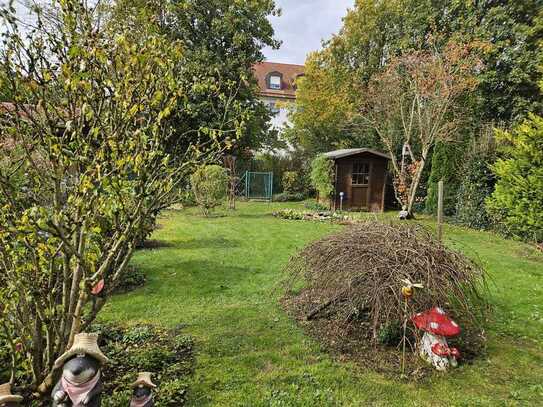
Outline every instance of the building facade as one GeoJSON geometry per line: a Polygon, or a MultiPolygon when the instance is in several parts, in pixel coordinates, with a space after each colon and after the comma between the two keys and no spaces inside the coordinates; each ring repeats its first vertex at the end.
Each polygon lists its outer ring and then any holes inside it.
{"type": "Polygon", "coordinates": [[[253,67],[260,91],[261,100],[267,105],[272,113],[272,126],[280,131],[286,124],[289,124],[288,117],[289,106],[295,103],[296,99],[296,81],[304,75],[304,66],[300,65],[266,62],[262,62],[253,67]]]}

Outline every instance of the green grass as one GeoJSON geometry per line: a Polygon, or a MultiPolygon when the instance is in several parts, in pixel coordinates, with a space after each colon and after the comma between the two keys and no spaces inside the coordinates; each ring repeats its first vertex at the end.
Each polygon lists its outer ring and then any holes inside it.
{"type": "MultiPolygon", "coordinates": [[[[164,244],[160,249],[137,251],[132,264],[147,271],[148,283],[143,288],[114,298],[105,309],[101,318],[129,323],[152,322],[170,326],[186,323],[186,333],[194,336],[197,346],[197,369],[191,387],[190,403],[194,406],[427,406],[453,405],[458,406],[514,406],[543,405],[543,256],[527,245],[502,239],[493,234],[446,225],[445,232],[447,243],[482,261],[491,276],[491,301],[496,306],[495,319],[488,328],[488,353],[472,364],[464,365],[446,375],[436,374],[420,383],[408,383],[365,370],[349,362],[342,362],[324,352],[317,342],[306,335],[283,311],[277,303],[281,293],[277,285],[284,265],[292,254],[309,242],[342,227],[332,224],[279,220],[270,216],[273,210],[284,207],[298,207],[302,204],[242,203],[237,211],[225,217],[203,218],[194,210],[166,212],[160,222],[161,228],[152,236],[164,244]]],[[[430,226],[432,220],[422,219],[430,226]]]]}

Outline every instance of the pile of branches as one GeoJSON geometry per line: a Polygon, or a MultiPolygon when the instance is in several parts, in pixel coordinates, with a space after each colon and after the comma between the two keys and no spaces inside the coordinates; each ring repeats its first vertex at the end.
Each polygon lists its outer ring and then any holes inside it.
{"type": "Polygon", "coordinates": [[[436,306],[444,308],[462,327],[464,332],[469,331],[478,334],[482,332],[482,322],[487,309],[484,293],[486,289],[485,274],[482,268],[466,257],[446,247],[434,237],[430,231],[420,225],[410,224],[384,224],[374,220],[353,225],[336,234],[312,243],[291,259],[286,268],[287,304],[296,309],[297,316],[308,321],[323,319],[332,320],[341,324],[354,324],[366,329],[356,329],[357,333],[363,332],[371,342],[377,342],[383,331],[402,324],[408,317],[436,306]],[[414,296],[409,300],[407,308],[401,290],[407,281],[423,284],[424,288],[415,290],[414,296]]]}

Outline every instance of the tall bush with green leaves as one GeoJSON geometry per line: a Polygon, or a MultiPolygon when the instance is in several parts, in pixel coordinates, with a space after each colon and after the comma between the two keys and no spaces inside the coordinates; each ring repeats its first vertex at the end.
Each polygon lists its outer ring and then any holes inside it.
{"type": "Polygon", "coordinates": [[[191,183],[196,201],[202,212],[205,216],[209,216],[212,210],[223,203],[226,197],[228,178],[227,170],[218,165],[207,165],[199,168],[191,175],[191,183]]]}
{"type": "Polygon", "coordinates": [[[283,192],[289,194],[307,194],[309,187],[306,181],[306,177],[303,171],[286,171],[283,173],[282,180],[283,192]]]}
{"type": "Polygon", "coordinates": [[[334,169],[333,162],[324,155],[319,155],[311,162],[311,172],[310,176],[312,185],[319,194],[319,198],[324,199],[330,198],[334,190],[333,183],[334,169]]]}
{"type": "Polygon", "coordinates": [[[511,131],[497,131],[496,136],[502,157],[491,168],[497,179],[495,191],[486,201],[488,211],[499,229],[506,234],[537,242],[543,242],[543,117],[532,115],[511,131]]]}
{"type": "Polygon", "coordinates": [[[489,229],[492,225],[492,221],[489,216],[485,204],[485,200],[494,192],[495,178],[490,166],[496,161],[496,151],[494,133],[493,128],[489,127],[484,129],[478,138],[473,140],[462,158],[464,163],[459,170],[459,176],[461,179],[456,198],[455,222],[476,229],[489,229]]]}

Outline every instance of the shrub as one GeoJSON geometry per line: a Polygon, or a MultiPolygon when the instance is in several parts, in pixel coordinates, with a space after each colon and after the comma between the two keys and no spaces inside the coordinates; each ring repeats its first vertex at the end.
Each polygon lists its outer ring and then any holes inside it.
{"type": "Polygon", "coordinates": [[[114,291],[116,293],[125,293],[133,290],[142,286],[146,283],[146,276],[144,272],[139,268],[129,266],[127,271],[120,279],[114,291]]]}
{"type": "Polygon", "coordinates": [[[304,177],[302,173],[297,171],[287,171],[283,173],[282,180],[283,192],[289,194],[297,194],[295,193],[304,194],[308,189],[306,184],[305,186],[305,181],[304,177]]]}
{"type": "Polygon", "coordinates": [[[302,193],[285,193],[287,192],[279,194],[274,195],[273,200],[273,201],[278,202],[297,202],[302,201],[305,199],[305,195],[302,193]]]}
{"type": "Polygon", "coordinates": [[[137,373],[143,371],[153,372],[153,380],[158,386],[155,395],[156,406],[172,407],[185,405],[188,388],[188,378],[193,374],[194,368],[193,344],[191,338],[184,336],[179,328],[168,330],[151,325],[142,325],[128,328],[111,325],[98,325],[93,326],[93,330],[100,333],[100,347],[111,361],[103,367],[104,385],[104,394],[102,403],[104,407],[116,407],[122,405],[128,405],[132,393],[130,385],[134,380],[137,373]]]}
{"type": "Polygon", "coordinates": [[[496,160],[495,149],[495,143],[493,135],[489,134],[474,142],[464,157],[464,164],[460,171],[462,175],[462,180],[457,193],[455,222],[459,223],[472,228],[481,229],[486,229],[490,228],[492,223],[485,206],[485,201],[494,190],[495,178],[489,166],[496,160]]]}
{"type": "Polygon", "coordinates": [[[314,211],[327,211],[329,210],[329,206],[321,204],[321,203],[314,201],[309,201],[311,202],[306,202],[304,205],[306,209],[314,211]]]}
{"type": "Polygon", "coordinates": [[[205,216],[209,216],[211,211],[222,203],[226,197],[228,178],[226,170],[222,167],[218,165],[207,165],[199,168],[191,175],[191,183],[195,198],[196,201],[205,216]]]}
{"type": "Polygon", "coordinates": [[[312,161],[311,168],[311,179],[312,185],[319,194],[320,198],[329,198],[333,192],[333,177],[334,173],[333,162],[323,155],[319,155],[312,161]]]}
{"type": "Polygon", "coordinates": [[[531,115],[528,119],[511,132],[501,131],[496,131],[496,137],[504,157],[498,161],[491,167],[497,179],[495,191],[486,201],[488,211],[497,225],[505,234],[539,242],[543,242],[543,117],[531,115]]]}

